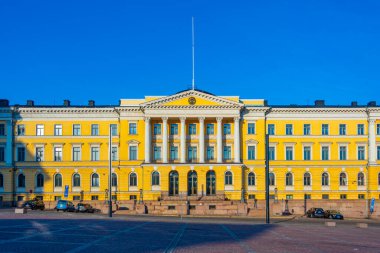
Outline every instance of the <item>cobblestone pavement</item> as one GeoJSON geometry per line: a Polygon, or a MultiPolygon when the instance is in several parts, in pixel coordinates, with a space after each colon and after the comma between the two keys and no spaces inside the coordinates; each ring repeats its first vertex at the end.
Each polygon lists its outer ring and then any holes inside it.
{"type": "Polygon", "coordinates": [[[71,253],[80,252],[200,252],[287,252],[291,253],[350,252],[380,252],[380,223],[372,221],[364,221],[370,224],[368,228],[357,228],[355,223],[363,221],[356,220],[337,221],[337,227],[325,227],[323,219],[296,219],[292,220],[274,219],[275,223],[267,225],[260,219],[197,218],[161,217],[118,216],[111,218],[102,215],[46,212],[33,211],[23,215],[17,215],[7,211],[0,211],[0,252],[4,253],[11,252],[67,252],[71,253]]]}

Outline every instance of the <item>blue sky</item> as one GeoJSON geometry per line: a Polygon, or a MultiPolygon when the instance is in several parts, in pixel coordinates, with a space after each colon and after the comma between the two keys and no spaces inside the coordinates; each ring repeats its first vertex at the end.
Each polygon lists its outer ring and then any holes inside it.
{"type": "Polygon", "coordinates": [[[196,44],[196,87],[220,95],[238,95],[242,98],[265,98],[272,104],[311,104],[317,99],[325,99],[328,104],[349,104],[353,99],[363,104],[380,98],[380,1],[317,0],[299,1],[201,1],[147,1],[143,0],[125,1],[24,1],[2,0],[0,4],[0,97],[9,99],[12,104],[24,104],[27,99],[34,99],[37,104],[61,104],[64,99],[70,99],[73,104],[86,104],[88,99],[94,99],[97,104],[117,104],[120,98],[141,98],[146,95],[169,95],[181,90],[191,87],[191,16],[195,16],[196,44]]]}

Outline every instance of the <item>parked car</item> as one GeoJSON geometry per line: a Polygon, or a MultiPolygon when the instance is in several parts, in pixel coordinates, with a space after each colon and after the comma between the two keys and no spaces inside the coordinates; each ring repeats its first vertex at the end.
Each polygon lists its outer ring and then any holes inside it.
{"type": "Polygon", "coordinates": [[[45,209],[45,205],[43,201],[39,199],[33,199],[35,200],[26,201],[23,205],[23,207],[29,209],[33,210],[37,210],[38,209],[43,210],[45,209]]]}
{"type": "Polygon", "coordinates": [[[82,203],[78,203],[76,208],[76,212],[81,212],[94,213],[95,211],[95,210],[90,204],[82,203]]]}
{"type": "Polygon", "coordinates": [[[60,200],[57,202],[57,206],[54,208],[58,211],[57,212],[61,210],[65,212],[67,211],[70,212],[74,212],[75,210],[75,206],[72,202],[65,200],[60,200]]]}
{"type": "Polygon", "coordinates": [[[326,218],[333,219],[339,219],[343,220],[344,218],[343,216],[339,211],[335,210],[326,210],[325,213],[324,217],[326,218]]]}
{"type": "Polygon", "coordinates": [[[313,218],[324,218],[324,214],[325,214],[324,210],[321,208],[312,208],[308,210],[306,214],[308,216],[306,217],[313,218]]]}

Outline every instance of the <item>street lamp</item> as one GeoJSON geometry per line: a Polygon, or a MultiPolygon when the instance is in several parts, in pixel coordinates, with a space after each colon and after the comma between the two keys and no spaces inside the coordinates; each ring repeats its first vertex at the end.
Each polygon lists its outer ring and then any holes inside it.
{"type": "Polygon", "coordinates": [[[109,212],[108,210],[109,217],[112,217],[112,124],[110,124],[109,129],[109,183],[108,190],[108,194],[109,212]]]}
{"type": "Polygon", "coordinates": [[[265,178],[266,178],[265,182],[266,208],[266,223],[269,224],[270,222],[269,195],[269,134],[267,133],[265,137],[265,147],[266,153],[265,151],[266,156],[265,163],[265,178]]]}

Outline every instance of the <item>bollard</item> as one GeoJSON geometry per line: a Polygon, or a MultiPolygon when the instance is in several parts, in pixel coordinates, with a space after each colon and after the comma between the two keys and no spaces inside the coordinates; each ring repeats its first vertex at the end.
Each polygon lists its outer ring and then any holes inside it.
{"type": "Polygon", "coordinates": [[[27,212],[28,211],[24,208],[16,208],[15,210],[15,214],[26,214],[27,212]]]}
{"type": "Polygon", "coordinates": [[[329,222],[325,222],[325,226],[330,227],[336,227],[336,222],[328,221],[329,222]]]}
{"type": "Polygon", "coordinates": [[[357,223],[356,226],[358,228],[368,228],[368,224],[366,223],[357,223]]]}

